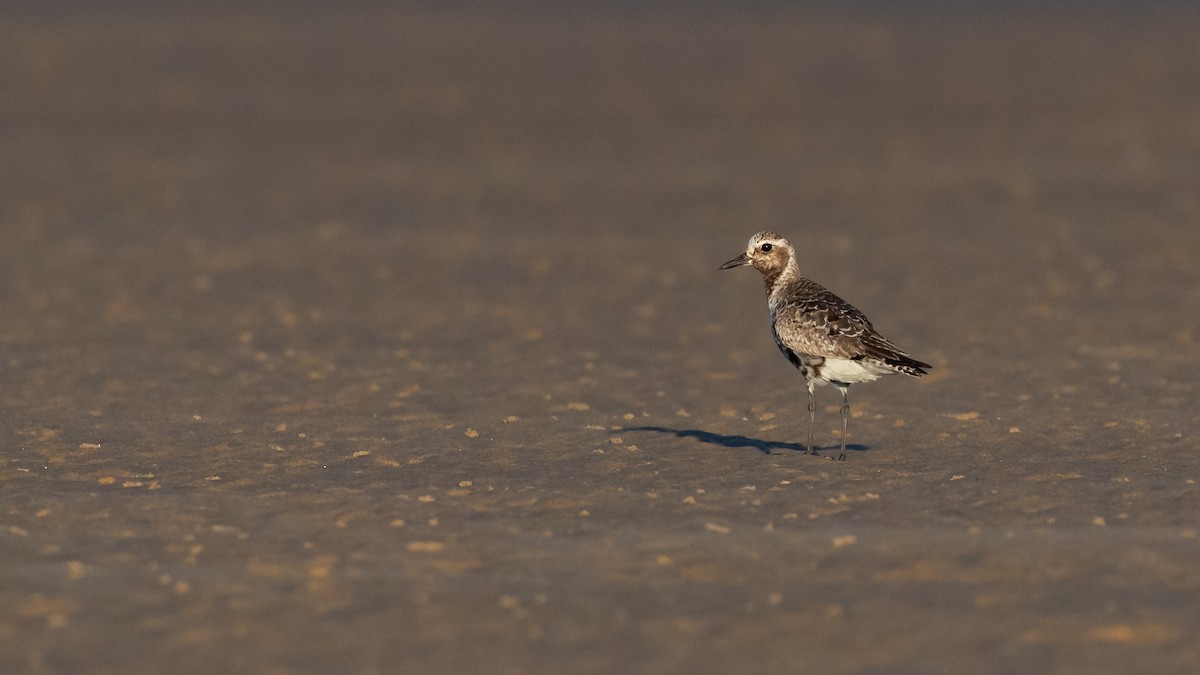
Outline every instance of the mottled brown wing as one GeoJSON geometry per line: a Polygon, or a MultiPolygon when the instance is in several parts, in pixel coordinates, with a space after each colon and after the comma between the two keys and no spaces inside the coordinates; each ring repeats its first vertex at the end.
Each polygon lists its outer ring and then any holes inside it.
{"type": "Polygon", "coordinates": [[[874,335],[873,327],[862,313],[830,293],[831,298],[818,297],[792,301],[776,309],[774,316],[774,327],[776,338],[780,345],[800,354],[816,356],[848,359],[872,355],[867,350],[869,336],[874,335]]]}
{"type": "Polygon", "coordinates": [[[876,331],[870,321],[861,311],[815,282],[804,278],[789,294],[793,299],[775,310],[773,319],[776,341],[786,355],[788,350],[804,355],[830,358],[867,359],[879,361],[914,375],[922,374],[929,365],[911,358],[906,353],[876,331]]]}

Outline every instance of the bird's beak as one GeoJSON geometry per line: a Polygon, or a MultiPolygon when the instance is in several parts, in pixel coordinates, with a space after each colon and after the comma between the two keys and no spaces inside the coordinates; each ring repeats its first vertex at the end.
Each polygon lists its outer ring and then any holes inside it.
{"type": "Polygon", "coordinates": [[[750,260],[746,253],[742,253],[742,254],[726,262],[720,266],[722,270],[744,265],[749,264],[750,260]]]}

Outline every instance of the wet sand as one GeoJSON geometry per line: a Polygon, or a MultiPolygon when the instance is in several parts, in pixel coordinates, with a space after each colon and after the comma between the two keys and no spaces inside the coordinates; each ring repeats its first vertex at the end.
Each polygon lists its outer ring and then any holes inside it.
{"type": "MultiPolygon", "coordinates": [[[[268,673],[1189,672],[1200,659],[1200,445],[1195,417],[1200,367],[1200,14],[1178,6],[894,12],[666,5],[644,10],[339,9],[189,11],[134,7],[102,13],[5,9],[0,24],[0,473],[0,671],[28,673],[268,673]],[[796,243],[804,271],[865,311],[883,333],[935,369],[920,381],[899,377],[853,388],[848,462],[805,456],[805,388],[771,342],[759,276],[748,270],[717,271],[757,229],[779,229],[796,243]]],[[[837,393],[820,394],[818,444],[837,444],[837,393]]]]}

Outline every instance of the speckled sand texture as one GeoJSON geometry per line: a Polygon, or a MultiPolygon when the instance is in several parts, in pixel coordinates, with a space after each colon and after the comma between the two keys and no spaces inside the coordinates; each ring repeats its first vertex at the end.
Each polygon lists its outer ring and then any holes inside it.
{"type": "MultiPolygon", "coordinates": [[[[0,11],[0,672],[19,673],[1173,673],[1200,664],[1200,429],[1196,419],[1200,377],[1200,15],[1179,4],[854,11],[712,4],[612,8],[394,9],[367,3],[194,10],[137,4],[79,11],[56,3],[0,11]],[[848,462],[804,456],[805,387],[772,346],[759,279],[716,270],[757,229],[786,231],[806,273],[863,310],[882,331],[935,369],[919,381],[895,377],[855,390],[848,462]]],[[[837,442],[839,396],[820,391],[817,439],[827,449],[837,442]]]]}

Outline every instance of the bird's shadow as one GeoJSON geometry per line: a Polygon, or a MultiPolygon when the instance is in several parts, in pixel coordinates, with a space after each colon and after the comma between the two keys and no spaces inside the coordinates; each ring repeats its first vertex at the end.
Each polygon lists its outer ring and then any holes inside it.
{"type": "MultiPolygon", "coordinates": [[[[762,440],[742,435],[726,435],[695,429],[676,429],[659,426],[640,426],[636,427],[623,428],[622,432],[643,432],[666,433],[682,438],[695,438],[701,442],[729,448],[752,448],[764,454],[773,454],[773,450],[787,450],[801,452],[808,450],[804,444],[762,440]]],[[[847,444],[846,451],[865,452],[869,450],[869,446],[858,444],[847,444]]],[[[816,451],[829,450],[840,450],[840,445],[825,447],[817,446],[816,451]]]]}

